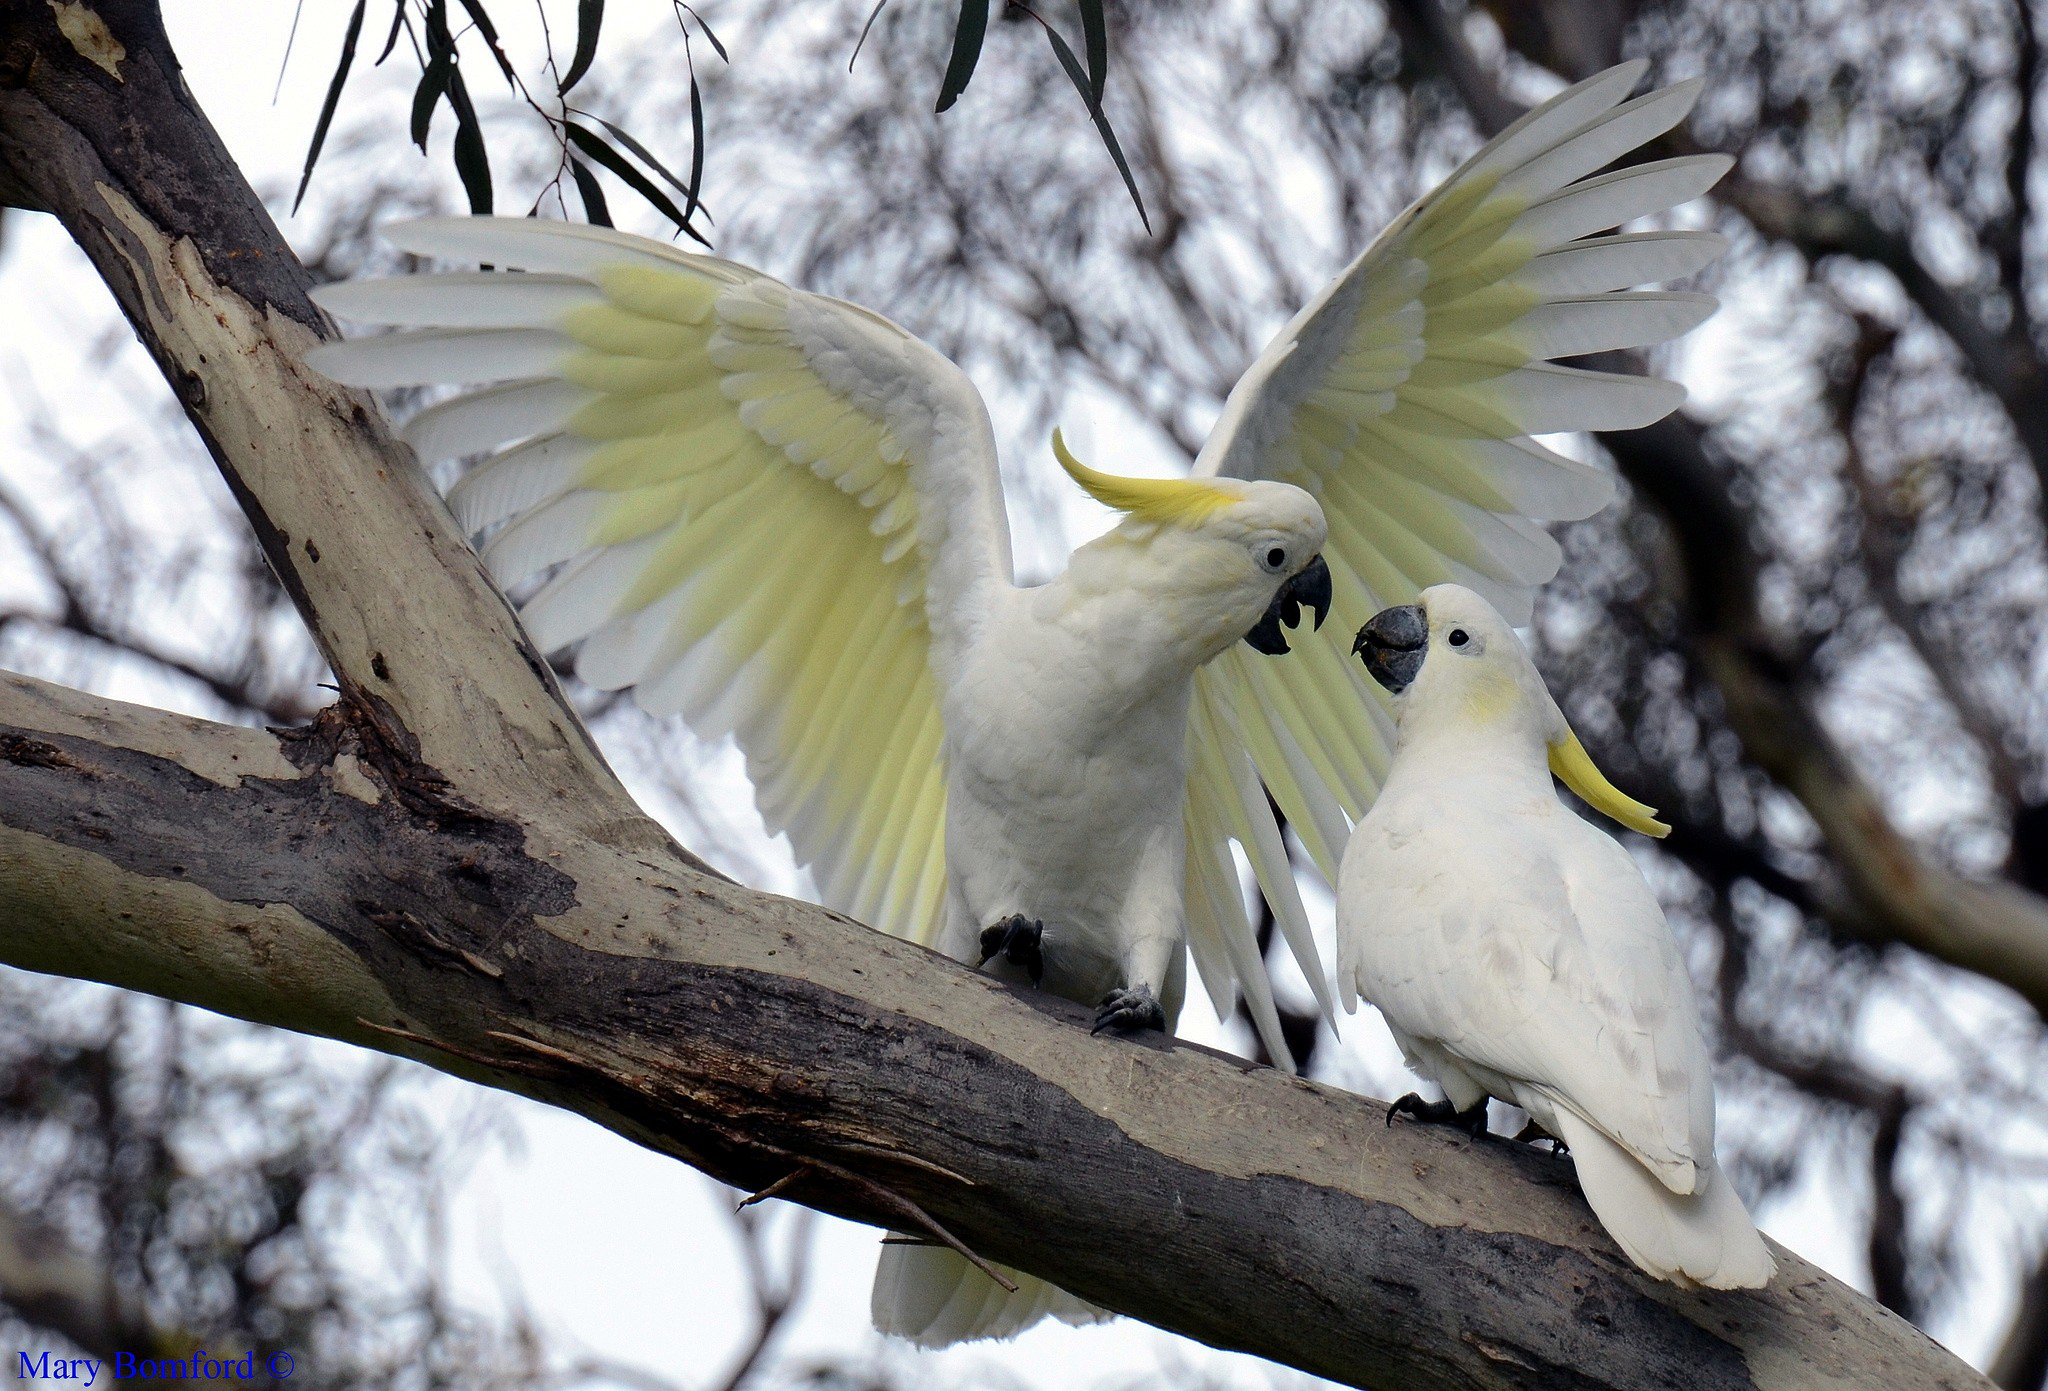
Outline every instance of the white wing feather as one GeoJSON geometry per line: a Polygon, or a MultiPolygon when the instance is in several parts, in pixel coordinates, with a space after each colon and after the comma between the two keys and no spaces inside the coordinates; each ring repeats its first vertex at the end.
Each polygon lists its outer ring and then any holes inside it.
{"type": "Polygon", "coordinates": [[[848,304],[794,290],[741,266],[604,229],[535,220],[456,218],[399,224],[391,239],[415,254],[522,269],[525,273],[454,273],[328,286],[315,297],[334,314],[406,330],[320,348],[310,360],[330,376],[360,386],[495,383],[418,412],[402,431],[426,462],[494,450],[450,494],[456,517],[474,531],[499,526],[482,555],[507,587],[562,566],[524,606],[526,625],[545,651],[581,641],[577,671],[599,689],[630,688],[649,711],[685,713],[701,734],[736,736],[769,826],[786,831],[832,906],[902,935],[932,941],[943,901],[944,744],[935,687],[996,586],[1011,583],[1008,541],[988,416],[973,388],[950,362],[885,320],[848,304]]]}
{"type": "MultiPolygon", "coordinates": [[[[1613,496],[1610,478],[1531,439],[1547,432],[1637,428],[1661,418],[1683,401],[1683,389],[1665,380],[1565,366],[1550,359],[1661,343],[1696,326],[1716,305],[1708,295],[1628,289],[1701,269],[1725,247],[1717,233],[1656,230],[1580,239],[1697,197],[1729,166],[1718,155],[1668,159],[1598,176],[1594,171],[1682,121],[1699,92],[1694,80],[1623,102],[1647,65],[1634,61],[1595,76],[1530,111],[1403,215],[1279,334],[1234,389],[1194,468],[1197,473],[1292,481],[1319,496],[1331,529],[1326,549],[1342,631],[1440,581],[1475,589],[1514,623],[1527,622],[1533,588],[1555,574],[1561,552],[1537,522],[1590,516],[1613,496]]],[[[1345,654],[1345,643],[1304,636],[1281,661],[1219,660],[1197,682],[1219,713],[1206,728],[1234,733],[1319,868],[1332,880],[1348,827],[1374,799],[1387,769],[1393,729],[1387,698],[1345,654]]],[[[1290,874],[1254,859],[1269,902],[1296,901],[1290,874]]],[[[1191,797],[1225,796],[1230,781],[1191,782],[1191,797]]],[[[1270,822],[1263,795],[1242,799],[1244,818],[1270,822]]],[[[1222,881],[1224,866],[1190,867],[1190,882],[1222,881]]],[[[1229,815],[1197,808],[1189,825],[1223,826],[1229,815]]],[[[1218,852],[1191,839],[1190,860],[1218,852]]]]}

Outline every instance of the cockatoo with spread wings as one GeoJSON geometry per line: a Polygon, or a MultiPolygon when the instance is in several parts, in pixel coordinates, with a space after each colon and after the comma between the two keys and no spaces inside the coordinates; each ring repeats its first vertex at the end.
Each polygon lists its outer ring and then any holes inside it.
{"type": "MultiPolygon", "coordinates": [[[[1099,1028],[1171,1027],[1183,997],[1187,953],[1220,1012],[1241,992],[1268,1052],[1289,1059],[1230,846],[1240,845],[1326,1015],[1332,1002],[1267,788],[1325,874],[1387,767],[1391,716],[1337,644],[1286,632],[1330,600],[1365,615],[1445,579],[1467,583],[1516,616],[1560,560],[1537,520],[1587,516],[1611,496],[1606,476],[1530,440],[1538,432],[1640,427],[1673,410],[1683,391],[1668,382],[1557,365],[1548,359],[1663,342],[1705,318],[1708,296],[1623,289],[1698,270],[1722,249],[1710,232],[1592,235],[1696,197],[1726,168],[1718,157],[1676,158],[1599,176],[1595,172],[1684,117],[1695,83],[1624,101],[1645,67],[1633,62],[1564,91],[1506,131],[1407,213],[1281,332],[1232,393],[1190,479],[1128,479],[1088,469],[1053,441],[1067,476],[1121,517],[1042,587],[1015,587],[991,421],[973,386],[951,362],[882,317],[740,266],[605,229],[525,219],[427,219],[389,229],[415,255],[522,270],[414,276],[330,286],[315,297],[337,316],[403,330],[318,349],[313,365],[356,386],[496,383],[418,412],[402,430],[425,462],[489,453],[449,495],[499,581],[512,588],[554,569],[522,612],[543,651],[579,643],[578,675],[739,744],[761,808],[837,910],[1097,1008],[1099,1028]]],[[[1011,1295],[952,1251],[887,1246],[874,1300],[880,1326],[929,1343],[1012,1333],[1046,1313],[1079,1322],[1100,1312],[1028,1276],[1011,1295]]]]}

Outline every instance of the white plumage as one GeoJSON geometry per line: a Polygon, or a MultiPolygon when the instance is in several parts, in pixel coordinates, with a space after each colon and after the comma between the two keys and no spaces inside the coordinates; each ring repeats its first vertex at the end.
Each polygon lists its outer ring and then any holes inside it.
{"type": "MultiPolygon", "coordinates": [[[[1269,787],[1325,876],[1387,767],[1391,717],[1331,643],[1296,634],[1296,654],[1273,662],[1238,643],[1325,556],[1342,605],[1364,613],[1442,579],[1462,579],[1514,610],[1556,569],[1559,552],[1535,520],[1586,516],[1612,493],[1605,476],[1530,441],[1530,432],[1647,423],[1678,401],[1671,383],[1557,367],[1546,357],[1660,341],[1705,316],[1705,296],[1613,292],[1704,265],[1721,247],[1710,233],[1653,233],[1575,240],[1702,193],[1726,164],[1708,157],[1582,177],[1682,117],[1693,96],[1685,85],[1624,104],[1641,63],[1595,77],[1539,108],[1406,214],[1279,336],[1234,392],[1189,481],[1120,480],[1072,465],[1073,478],[1126,516],[1043,588],[1016,589],[989,417],[965,375],[930,348],[864,308],[791,288],[746,267],[603,229],[524,219],[429,219],[388,229],[413,254],[523,272],[463,272],[329,286],[315,297],[337,315],[401,330],[317,349],[314,366],[356,385],[489,384],[417,413],[402,431],[426,462],[483,453],[448,499],[503,585],[548,576],[522,612],[543,650],[578,644],[581,676],[739,743],[768,826],[784,831],[832,907],[977,962],[985,930],[1015,915],[1043,922],[1044,986],[1088,1003],[1121,999],[1124,1021],[1177,1015],[1189,955],[1220,1012],[1242,995],[1268,1052],[1290,1065],[1231,848],[1240,845],[1326,1015],[1334,1006],[1266,791],[1269,787]]],[[[877,1288],[877,1323],[928,1342],[1009,1332],[1043,1313],[1079,1318],[1086,1306],[1032,1285],[1010,1299],[952,1252],[889,1246],[877,1288]]],[[[1005,952],[992,969],[1022,979],[1028,968],[1005,952]]]]}
{"type": "Polygon", "coordinates": [[[949,1248],[890,1242],[885,1244],[871,1295],[871,1317],[876,1326],[926,1347],[942,1347],[966,1340],[1013,1337],[1048,1316],[1072,1326],[1108,1321],[1113,1315],[1036,1277],[999,1264],[995,1268],[1018,1287],[1012,1294],[949,1248]]]}
{"type": "Polygon", "coordinates": [[[1346,848],[1338,886],[1338,987],[1348,1011],[1360,996],[1379,1008],[1410,1064],[1436,1083],[1459,1112],[1495,1097],[1518,1106],[1571,1150],[1588,1202],[1624,1251],[1647,1272],[1681,1284],[1728,1288],[1764,1285],[1776,1268],[1741,1201],[1715,1162],[1713,1078],[1690,981],[1657,900],[1630,857],[1614,840],[1561,805],[1551,783],[1553,766],[1595,807],[1652,832],[1663,828],[1594,773],[1512,630],[1480,596],[1449,584],[1424,591],[1418,620],[1398,609],[1369,623],[1359,645],[1375,675],[1397,688],[1399,743],[1386,785],[1346,848]]]}

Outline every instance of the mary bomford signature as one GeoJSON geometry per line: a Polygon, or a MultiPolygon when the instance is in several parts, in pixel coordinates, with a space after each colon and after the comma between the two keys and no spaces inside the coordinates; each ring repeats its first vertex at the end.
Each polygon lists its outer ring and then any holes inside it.
{"type": "Polygon", "coordinates": [[[17,1352],[16,1380],[74,1381],[80,1388],[91,1388],[102,1374],[120,1382],[131,1379],[217,1381],[252,1381],[260,1377],[281,1381],[294,1375],[296,1361],[291,1353],[280,1350],[261,1355],[252,1349],[240,1356],[211,1354],[202,1347],[187,1357],[142,1357],[124,1350],[104,1359],[56,1357],[46,1349],[33,1357],[26,1351],[17,1352]]]}

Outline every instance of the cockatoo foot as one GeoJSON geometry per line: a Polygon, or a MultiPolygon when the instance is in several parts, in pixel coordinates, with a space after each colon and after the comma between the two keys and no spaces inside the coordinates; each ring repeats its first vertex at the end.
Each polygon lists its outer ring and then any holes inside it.
{"type": "Polygon", "coordinates": [[[1459,1111],[1449,1100],[1425,1101],[1417,1093],[1410,1093],[1393,1102],[1385,1120],[1390,1127],[1396,1115],[1406,1114],[1428,1123],[1457,1126],[1476,1139],[1487,1136],[1487,1106],[1484,1098],[1468,1110],[1459,1111]]]}
{"type": "Polygon", "coordinates": [[[1113,990],[1101,1002],[1092,1032],[1098,1034],[1106,1029],[1114,1029],[1119,1032],[1135,1032],[1143,1029],[1166,1030],[1164,1010],[1150,987],[1142,984],[1136,987],[1113,990]]]}
{"type": "Polygon", "coordinates": [[[1551,1134],[1532,1120],[1527,1123],[1513,1138],[1518,1142],[1531,1144],[1548,1143],[1552,1156],[1564,1156],[1569,1154],[1569,1146],[1561,1139],[1551,1134]]]}
{"type": "Polygon", "coordinates": [[[1027,919],[1021,914],[1016,914],[984,929],[979,937],[982,953],[980,964],[985,966],[991,959],[1000,954],[1011,963],[1025,969],[1035,987],[1043,981],[1043,961],[1041,952],[1042,922],[1027,919]]]}

